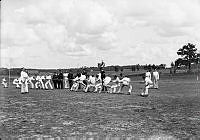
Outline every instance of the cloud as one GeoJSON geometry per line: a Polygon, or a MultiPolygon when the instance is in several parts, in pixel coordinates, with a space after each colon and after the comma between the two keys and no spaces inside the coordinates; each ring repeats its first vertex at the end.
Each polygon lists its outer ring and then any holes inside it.
{"type": "Polygon", "coordinates": [[[14,21],[7,19],[4,14],[5,23],[3,21],[3,44],[7,44],[5,46],[9,44],[16,46],[33,44],[37,42],[41,42],[46,43],[48,47],[54,51],[63,52],[65,49],[66,54],[75,55],[82,54],[86,55],[90,51],[83,46],[93,46],[100,49],[102,48],[97,46],[103,46],[106,44],[106,48],[112,47],[112,43],[115,37],[113,33],[108,30],[112,27],[113,21],[112,16],[104,7],[97,3],[89,0],[84,1],[66,1],[62,0],[57,3],[54,1],[49,0],[47,5],[43,0],[39,3],[35,4],[31,4],[26,7],[23,7],[18,9],[14,9],[14,12],[12,16],[16,16],[18,18],[14,21]],[[98,42],[96,46],[94,42],[98,42]],[[92,41],[89,39],[92,38],[92,41]],[[80,42],[82,43],[80,46],[80,42]],[[90,38],[87,37],[90,36],[90,38]]]}
{"type": "MultiPolygon", "coordinates": [[[[36,0],[23,0],[17,1],[10,0],[6,1],[2,1],[2,12],[1,49],[5,50],[9,48],[15,50],[19,47],[21,51],[15,51],[15,59],[12,64],[23,64],[19,61],[26,56],[26,63],[35,66],[34,57],[37,61],[39,59],[52,66],[57,63],[66,64],[65,60],[73,61],[83,63],[89,63],[95,65],[97,61],[105,58],[110,64],[115,63],[125,64],[129,63],[146,63],[153,62],[162,63],[171,62],[171,58],[175,58],[177,49],[186,42],[197,43],[200,39],[199,31],[200,27],[199,22],[200,5],[199,0],[176,0],[172,1],[164,0],[163,1],[157,0],[108,0],[61,0],[57,1],[51,0],[44,1],[36,0]],[[163,51],[167,52],[163,56],[163,51]],[[50,60],[52,64],[48,63],[50,60]]],[[[9,51],[3,51],[2,57],[8,60],[6,55],[9,51]]],[[[67,64],[74,65],[72,62],[67,64]]]]}

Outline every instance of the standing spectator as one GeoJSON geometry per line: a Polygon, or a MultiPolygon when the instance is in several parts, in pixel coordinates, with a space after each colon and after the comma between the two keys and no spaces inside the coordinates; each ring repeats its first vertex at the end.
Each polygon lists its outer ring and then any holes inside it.
{"type": "Polygon", "coordinates": [[[59,89],[63,89],[63,81],[64,77],[62,72],[63,71],[59,70],[58,79],[58,87],[59,89]]]}
{"type": "Polygon", "coordinates": [[[68,73],[67,72],[63,74],[64,78],[64,88],[67,88],[65,89],[69,88],[68,79],[68,73]]]}
{"type": "Polygon", "coordinates": [[[106,78],[105,71],[103,70],[101,70],[101,74],[102,86],[102,91],[106,91],[108,89],[104,86],[104,82],[105,76],[106,78]]]}
{"type": "Polygon", "coordinates": [[[58,76],[56,72],[54,72],[52,79],[54,87],[54,89],[58,89],[58,80],[57,82],[58,78],[57,80],[58,76]]]}
{"type": "Polygon", "coordinates": [[[73,80],[74,78],[72,73],[71,70],[70,70],[68,74],[68,78],[67,76],[69,84],[69,88],[70,90],[73,84],[73,80]]]}
{"type": "Polygon", "coordinates": [[[21,94],[28,93],[28,75],[25,69],[26,68],[22,68],[20,79],[21,81],[21,94]]]}
{"type": "Polygon", "coordinates": [[[102,71],[105,66],[105,63],[102,59],[102,61],[99,65],[100,71],[102,71]]]}
{"type": "Polygon", "coordinates": [[[156,89],[158,89],[158,84],[159,78],[159,74],[156,68],[155,67],[153,74],[153,87],[156,89]]]}

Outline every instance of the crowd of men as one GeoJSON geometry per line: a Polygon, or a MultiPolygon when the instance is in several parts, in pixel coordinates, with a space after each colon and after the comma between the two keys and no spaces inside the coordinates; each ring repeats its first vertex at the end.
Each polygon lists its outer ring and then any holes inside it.
{"type": "MultiPolygon", "coordinates": [[[[20,77],[13,80],[13,84],[14,84],[16,88],[21,88],[21,93],[29,93],[28,88],[35,89],[41,89],[46,90],[51,89],[49,90],[58,89],[68,89],[71,91],[95,92],[101,93],[102,91],[110,93],[121,93],[124,87],[128,87],[128,89],[127,94],[131,94],[132,90],[131,79],[128,77],[121,74],[112,76],[106,75],[105,71],[103,69],[100,64],[100,71],[97,75],[88,74],[84,71],[74,74],[70,71],[63,74],[61,70],[52,74],[51,73],[47,73],[42,75],[40,74],[32,76],[29,76],[27,71],[23,68],[21,72],[20,77]]],[[[141,92],[141,96],[146,97],[148,96],[149,92],[149,88],[154,88],[158,89],[158,86],[159,74],[156,69],[155,69],[153,73],[153,78],[151,78],[151,73],[149,69],[145,74],[144,79],[144,89],[142,93],[141,92]]],[[[8,87],[8,84],[4,77],[1,84],[6,88],[8,87]]]]}

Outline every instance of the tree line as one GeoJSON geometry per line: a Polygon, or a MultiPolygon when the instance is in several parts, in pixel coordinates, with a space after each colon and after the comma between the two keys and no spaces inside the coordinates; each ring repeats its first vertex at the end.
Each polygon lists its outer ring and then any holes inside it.
{"type": "Polygon", "coordinates": [[[191,43],[189,43],[185,45],[184,44],[182,48],[178,49],[177,54],[180,57],[176,59],[174,63],[173,61],[171,64],[171,66],[174,70],[175,73],[177,69],[183,66],[187,67],[189,73],[191,70],[191,66],[192,64],[197,65],[197,68],[199,63],[200,63],[200,54],[197,49],[196,47],[197,46],[191,43]]]}

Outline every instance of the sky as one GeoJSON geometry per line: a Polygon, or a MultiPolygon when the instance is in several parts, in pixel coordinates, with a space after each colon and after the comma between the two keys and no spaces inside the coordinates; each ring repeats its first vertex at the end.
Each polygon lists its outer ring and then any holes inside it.
{"type": "Polygon", "coordinates": [[[103,60],[108,65],[121,65],[144,64],[166,64],[169,66],[171,62],[178,58],[177,50],[189,42],[195,44],[197,49],[200,50],[200,0],[55,0],[1,0],[1,67],[15,67],[38,68],[66,68],[86,66],[97,66],[97,63],[103,60]]]}

